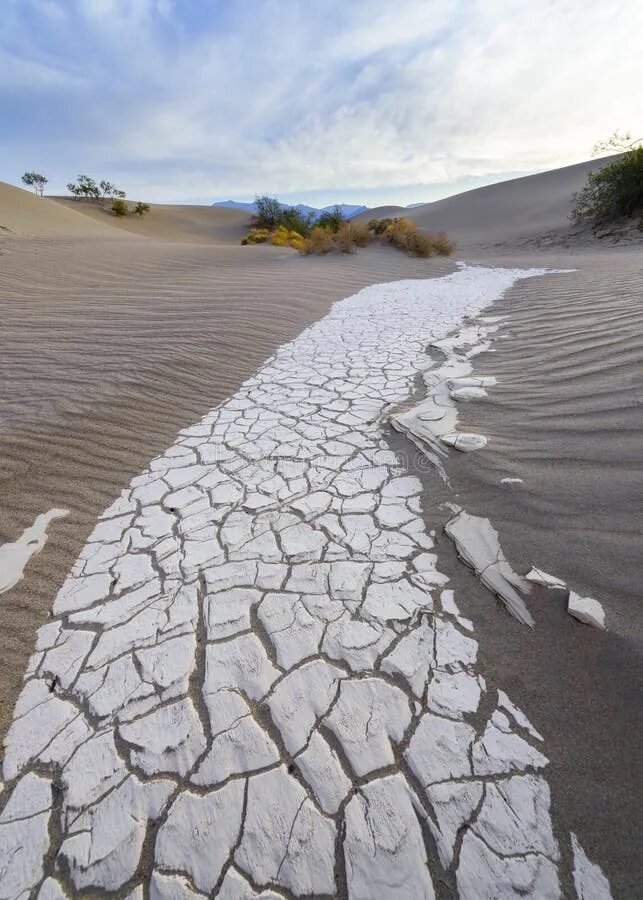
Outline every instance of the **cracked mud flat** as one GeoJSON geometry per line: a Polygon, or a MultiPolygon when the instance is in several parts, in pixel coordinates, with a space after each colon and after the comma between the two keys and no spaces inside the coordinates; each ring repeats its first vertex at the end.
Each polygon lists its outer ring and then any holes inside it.
{"type": "MultiPolygon", "coordinates": [[[[553,834],[544,742],[523,711],[476,667],[478,644],[436,565],[433,544],[420,515],[421,485],[384,441],[381,426],[394,406],[408,400],[414,376],[427,367],[426,345],[452,332],[464,315],[475,315],[520,277],[542,274],[542,270],[465,269],[444,278],[373,286],[336,305],[327,317],[281,349],[234,396],[181,435],[104,513],[54,602],[52,618],[41,630],[6,743],[0,831],[0,896],[52,898],[81,895],[141,898],[348,896],[352,898],[557,897],[573,878],[561,860],[570,859],[569,836],[553,834]]],[[[577,886],[596,885],[609,897],[608,883],[573,838],[577,886]]]]}

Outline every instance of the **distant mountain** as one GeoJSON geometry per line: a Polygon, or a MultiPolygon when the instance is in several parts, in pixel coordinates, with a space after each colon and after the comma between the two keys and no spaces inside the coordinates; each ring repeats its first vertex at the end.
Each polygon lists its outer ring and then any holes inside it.
{"type": "MultiPolygon", "coordinates": [[[[351,218],[368,209],[368,207],[363,205],[345,204],[340,203],[318,208],[313,207],[303,204],[297,204],[293,207],[303,213],[313,213],[316,219],[323,213],[339,207],[347,219],[351,218]]],[[[231,200],[219,201],[212,204],[212,206],[238,209],[250,212],[256,212],[256,204],[253,202],[242,202],[231,200]]],[[[283,208],[290,208],[291,204],[280,203],[283,208]]]]}

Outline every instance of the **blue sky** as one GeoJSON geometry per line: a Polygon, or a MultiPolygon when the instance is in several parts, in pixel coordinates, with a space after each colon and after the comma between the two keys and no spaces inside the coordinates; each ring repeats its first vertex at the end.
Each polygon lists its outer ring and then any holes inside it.
{"type": "Polygon", "coordinates": [[[50,177],[49,192],[59,192],[80,173],[113,180],[132,197],[159,202],[206,202],[271,193],[287,201],[323,205],[337,201],[375,204],[428,201],[489,182],[587,159],[595,142],[618,130],[643,130],[640,51],[643,5],[635,0],[334,0],[0,0],[0,179],[18,185],[24,169],[35,169],[50,177]]]}

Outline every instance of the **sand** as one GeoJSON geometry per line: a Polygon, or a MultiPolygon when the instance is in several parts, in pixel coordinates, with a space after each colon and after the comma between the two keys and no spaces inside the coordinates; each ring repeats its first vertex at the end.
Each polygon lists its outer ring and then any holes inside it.
{"type": "MultiPolygon", "coordinates": [[[[489,352],[476,359],[475,372],[499,379],[484,401],[460,405],[460,428],[486,434],[488,447],[473,454],[450,453],[448,472],[458,502],[471,514],[490,517],[511,566],[523,574],[534,564],[604,603],[609,631],[601,633],[570,619],[555,594],[537,586],[527,601],[537,624],[533,632],[511,619],[457,559],[446,536],[438,540],[441,563],[452,578],[465,614],[475,620],[485,670],[497,675],[545,733],[552,762],[552,788],[563,829],[576,831],[587,854],[607,871],[615,896],[634,896],[640,875],[636,835],[640,806],[637,760],[640,732],[635,691],[640,681],[641,619],[640,498],[634,491],[641,458],[640,417],[637,421],[642,278],[639,247],[614,248],[574,241],[566,219],[572,195],[594,163],[484,188],[408,211],[422,227],[443,228],[458,242],[458,255],[470,262],[578,269],[576,273],[519,282],[490,311],[506,320],[489,352]],[[523,484],[499,485],[503,477],[523,478],[523,484]]],[[[409,277],[432,277],[454,269],[451,260],[409,260],[388,248],[370,249],[350,258],[305,259],[277,248],[237,246],[246,215],[226,209],[155,207],[146,220],[117,220],[89,205],[42,200],[3,185],[0,190],[0,244],[2,332],[0,339],[0,541],[14,541],[42,513],[56,506],[70,510],[69,517],[52,522],[44,549],[28,563],[23,581],[0,598],[0,644],[5,662],[0,674],[1,732],[7,728],[37,627],[45,621],[54,596],[103,509],[186,426],[237,389],[279,345],[325,314],[332,302],[370,283],[409,277]]],[[[433,474],[418,466],[425,488],[425,521],[435,529],[449,517],[438,505],[449,496],[433,474]]],[[[402,436],[390,434],[397,447],[409,447],[402,436]]]]}

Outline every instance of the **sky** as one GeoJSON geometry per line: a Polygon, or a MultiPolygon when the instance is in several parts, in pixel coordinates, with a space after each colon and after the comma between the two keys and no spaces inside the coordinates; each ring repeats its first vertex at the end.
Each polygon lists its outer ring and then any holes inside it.
{"type": "Polygon", "coordinates": [[[643,3],[636,0],[247,0],[0,0],[0,179],[18,185],[23,171],[35,169],[49,177],[48,193],[59,193],[81,173],[113,181],[132,198],[155,202],[210,202],[229,199],[250,200],[259,193],[318,206],[340,201],[369,205],[423,203],[480,185],[589,159],[593,145],[617,130],[643,133],[642,65],[643,3]]]}

